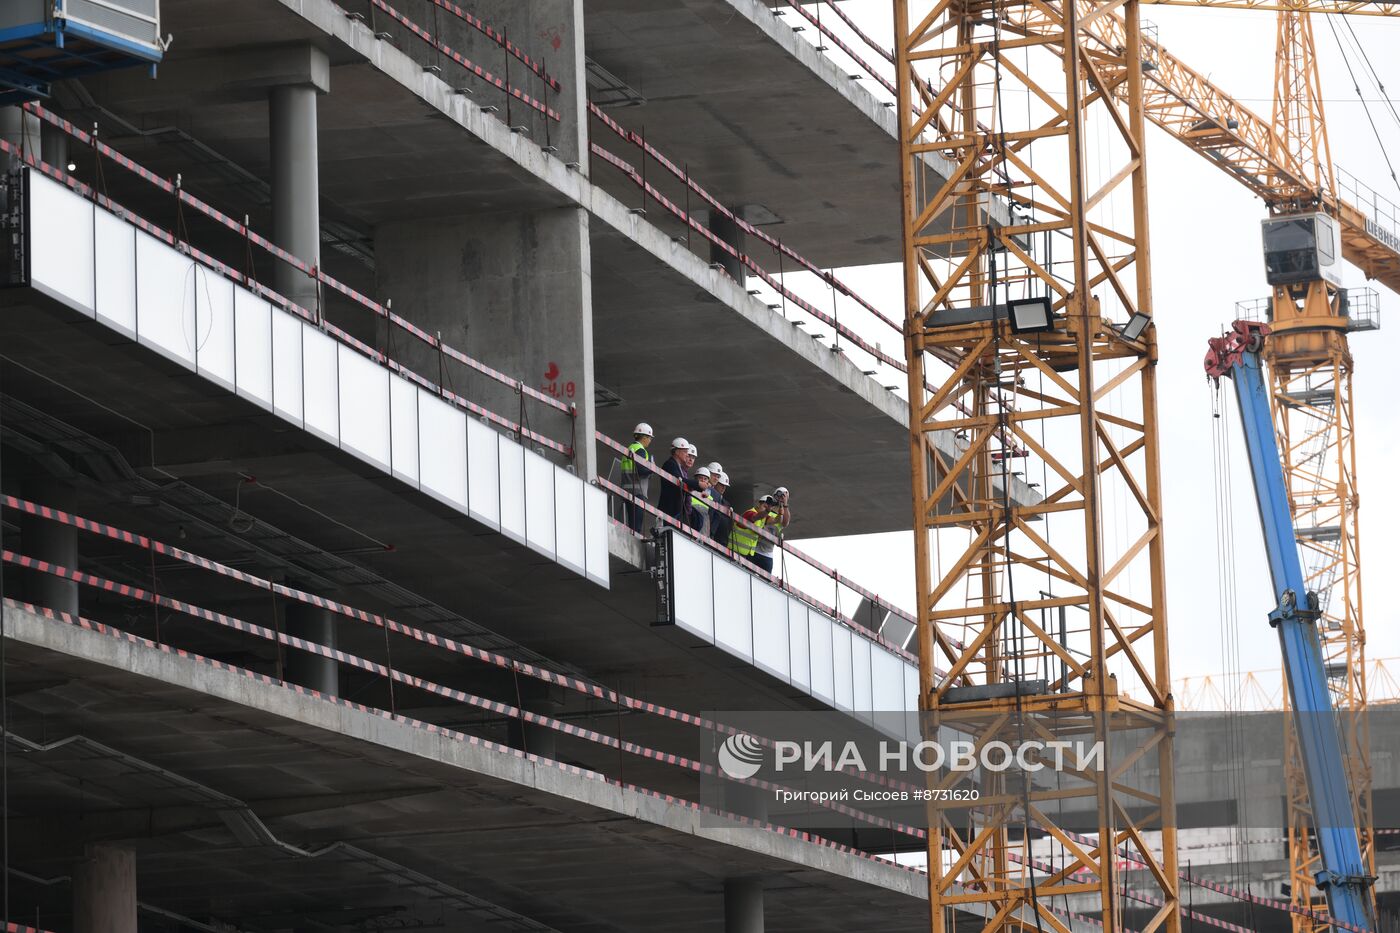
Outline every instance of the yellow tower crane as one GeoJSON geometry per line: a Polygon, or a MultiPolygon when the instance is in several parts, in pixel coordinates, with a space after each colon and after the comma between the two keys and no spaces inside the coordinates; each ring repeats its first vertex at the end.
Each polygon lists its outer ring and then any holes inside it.
{"type": "MultiPolygon", "coordinates": [[[[1310,12],[1381,16],[1400,16],[1400,5],[1340,2],[1270,3],[1259,0],[1164,0],[1175,4],[1276,10],[1278,19],[1272,119],[1258,117],[1153,43],[1147,49],[1148,117],[1262,197],[1271,217],[1263,224],[1267,272],[1273,289],[1265,309],[1274,332],[1264,352],[1272,384],[1273,413],[1298,541],[1311,584],[1325,610],[1319,631],[1334,708],[1343,713],[1354,805],[1365,859],[1374,872],[1367,673],[1360,567],[1359,509],[1349,333],[1375,328],[1374,314],[1340,287],[1336,253],[1391,290],[1400,291],[1400,244],[1393,210],[1376,210],[1384,202],[1352,181],[1340,191],[1328,139],[1310,12]]],[[[1291,901],[1312,911],[1293,915],[1294,931],[1311,933],[1327,926],[1313,917],[1326,912],[1326,902],[1315,881],[1320,866],[1298,744],[1291,726],[1286,735],[1287,826],[1291,901]]]]}
{"type": "MultiPolygon", "coordinates": [[[[1063,895],[1097,893],[1105,930],[1122,927],[1119,865],[1134,865],[1143,881],[1133,906],[1151,905],[1143,931],[1180,930],[1169,722],[1171,713],[1156,416],[1156,350],[1148,256],[1145,127],[1151,121],[1200,151],[1266,199],[1274,217],[1331,217],[1340,223],[1342,255],[1392,288],[1400,284],[1400,264],[1385,230],[1335,193],[1307,12],[1397,15],[1400,5],[1317,0],[1157,0],[1182,5],[1264,9],[1280,12],[1276,119],[1264,122],[1141,34],[1140,0],[894,0],[902,183],[906,322],[922,702],[929,730],[953,716],[963,726],[1053,710],[1083,724],[1093,717],[1108,748],[1125,727],[1152,737],[1123,756],[1132,766],[1155,758],[1154,781],[1133,787],[1127,766],[1056,788],[1053,808],[1044,789],[1005,782],[982,805],[929,808],[929,889],[932,929],[950,929],[950,907],[982,912],[986,929],[1067,929],[1067,920],[1048,905],[1063,895]],[[1010,464],[1020,458],[1023,471],[1048,479],[1039,504],[1014,506],[1009,500],[1010,464]],[[1062,824],[1063,803],[1077,795],[1095,802],[1097,832],[1081,835],[1062,824]],[[966,440],[952,464],[932,454],[931,436],[941,430],[966,440]],[[1066,606],[1084,612],[1073,631],[1050,632],[1043,614],[1066,606]],[[924,391],[925,371],[952,360],[939,390],[924,391]],[[1110,527],[1104,513],[1115,492],[1122,503],[1110,527]],[[948,548],[952,529],[965,529],[966,541],[948,548]],[[948,663],[948,675],[935,679],[934,663],[948,663]]],[[[1328,650],[1348,664],[1353,747],[1364,747],[1364,681],[1345,310],[1324,280],[1276,290],[1272,313],[1282,332],[1272,358],[1282,450],[1302,453],[1287,406],[1296,379],[1331,378],[1337,538],[1332,543],[1347,595],[1336,603],[1341,622],[1328,650]]],[[[1295,901],[1314,906],[1303,784],[1293,796],[1295,901]]],[[[1324,508],[1295,495],[1294,514],[1324,508]]],[[[1308,466],[1289,463],[1290,481],[1300,482],[1308,466]]],[[[1369,808],[1358,799],[1359,820],[1369,827],[1369,808]]]]}
{"type": "Polygon", "coordinates": [[[981,913],[986,928],[1069,929],[1054,905],[1085,894],[1099,901],[1106,930],[1120,930],[1118,864],[1125,857],[1144,867],[1153,908],[1143,932],[1180,930],[1174,829],[1160,817],[1174,811],[1169,722],[1171,706],[1166,626],[1152,295],[1148,264],[1146,159],[1138,0],[1105,3],[1052,0],[894,0],[903,196],[906,316],[922,703],[929,731],[952,720],[982,745],[1011,719],[1063,741],[1089,733],[1115,765],[1060,774],[1055,786],[992,779],[979,801],[929,809],[928,867],[932,929],[952,930],[951,909],[981,913]],[[1040,503],[1013,505],[1008,493],[1014,463],[1045,481],[1040,503]],[[1090,31],[1093,21],[1122,13],[1124,43],[1108,49],[1090,31]],[[937,431],[964,439],[962,453],[950,464],[934,454],[931,441],[937,431]],[[1075,627],[1053,632],[1044,614],[1073,608],[1075,627]],[[937,391],[925,391],[925,372],[953,360],[937,391]],[[1105,522],[1105,503],[1122,497],[1129,508],[1105,522]],[[934,663],[946,663],[947,676],[935,680],[934,663]],[[1074,823],[1087,811],[1092,827],[1074,823]]]}

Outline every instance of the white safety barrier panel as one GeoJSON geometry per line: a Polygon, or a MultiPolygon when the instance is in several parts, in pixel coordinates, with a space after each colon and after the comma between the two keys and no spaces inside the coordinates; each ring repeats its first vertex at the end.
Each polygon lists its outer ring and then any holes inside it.
{"type": "Polygon", "coordinates": [[[662,536],[662,571],[656,581],[661,590],[662,622],[667,622],[828,704],[889,731],[903,731],[918,709],[918,664],[844,622],[835,619],[744,569],[743,565],[673,530],[662,536]]]}
{"type": "Polygon", "coordinates": [[[324,332],[321,328],[277,306],[41,174],[28,172],[30,286],[444,503],[605,587],[610,583],[606,493],[324,332]]]}

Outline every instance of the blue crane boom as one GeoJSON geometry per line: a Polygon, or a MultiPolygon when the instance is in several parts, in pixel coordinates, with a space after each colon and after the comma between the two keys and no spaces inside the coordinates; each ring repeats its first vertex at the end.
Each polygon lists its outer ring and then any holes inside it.
{"type": "Polygon", "coordinates": [[[1302,753],[1317,842],[1323,866],[1315,881],[1326,894],[1330,916],[1357,928],[1375,930],[1373,877],[1366,874],[1351,798],[1340,727],[1331,704],[1317,626],[1319,615],[1316,594],[1308,592],[1295,537],[1283,470],[1272,421],[1270,397],[1259,354],[1270,328],[1263,323],[1236,321],[1232,331],[1211,341],[1205,369],[1212,380],[1230,376],[1239,407],[1277,606],[1268,616],[1278,633],[1293,719],[1302,753]]]}

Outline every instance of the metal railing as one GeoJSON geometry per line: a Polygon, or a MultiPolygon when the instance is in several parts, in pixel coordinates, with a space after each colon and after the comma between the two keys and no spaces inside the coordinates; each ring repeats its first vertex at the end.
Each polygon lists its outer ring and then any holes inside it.
{"type": "MultiPolygon", "coordinates": [[[[1361,332],[1380,329],[1379,312],[1379,296],[1374,288],[1350,288],[1341,290],[1341,310],[1347,321],[1347,332],[1361,332]]],[[[1273,319],[1273,299],[1268,297],[1236,302],[1235,313],[1237,319],[1260,323],[1271,323],[1273,319]]]]}
{"type": "Polygon", "coordinates": [[[838,62],[861,70],[850,74],[851,78],[870,78],[890,95],[886,105],[891,105],[898,95],[893,80],[895,73],[895,52],[876,42],[843,10],[830,0],[802,4],[800,0],[783,0],[784,5],[773,6],[773,17],[785,17],[790,11],[805,20],[791,28],[795,32],[804,32],[811,26],[820,38],[812,42],[818,52],[825,52],[830,57],[834,48],[845,58],[833,57],[838,62]],[[833,14],[854,39],[879,58],[885,67],[876,66],[829,26],[833,14]],[[828,19],[823,23],[823,14],[828,19]]]}
{"type": "Polygon", "coordinates": [[[1379,193],[1339,166],[1334,167],[1338,196],[1343,201],[1360,210],[1386,235],[1387,245],[1400,243],[1400,206],[1379,193]]]}
{"type": "MultiPolygon", "coordinates": [[[[94,175],[100,185],[105,177],[101,162],[115,165],[218,227],[235,234],[251,252],[254,248],[308,277],[316,286],[317,308],[302,307],[256,279],[250,271],[242,271],[194,246],[186,228],[176,233],[157,226],[90,185],[37,158],[32,150],[0,140],[0,148],[111,212],[177,248],[277,306],[319,326],[326,333],[453,404],[522,439],[567,458],[574,456],[576,406],[560,401],[456,349],[391,310],[388,302],[379,303],[281,248],[251,229],[247,221],[239,222],[191,194],[177,181],[172,181],[140,165],[101,141],[96,134],[85,131],[36,104],[26,104],[24,109],[68,135],[96,159],[94,175]],[[451,389],[449,363],[501,385],[519,398],[518,420],[512,420],[471,400],[451,389]],[[339,306],[364,312],[385,323],[384,346],[371,346],[328,319],[328,298],[334,295],[341,299],[339,306]],[[439,363],[438,380],[430,380],[389,355],[395,331],[406,334],[436,355],[439,363]],[[531,427],[526,401],[568,417],[561,441],[531,427]]],[[[177,226],[186,226],[182,218],[177,226]]]]}
{"type": "MultiPolygon", "coordinates": [[[[743,564],[745,570],[804,602],[862,636],[912,662],[917,658],[900,644],[893,643],[879,633],[856,622],[852,616],[855,606],[864,601],[913,627],[915,623],[912,615],[778,536],[745,520],[743,510],[712,504],[708,507],[772,546],[775,559],[775,572],[769,573],[753,565],[743,564]],[[787,560],[798,562],[829,580],[833,589],[830,603],[793,585],[787,577],[787,560]]],[[[597,483],[618,501],[631,504],[654,518],[657,524],[671,528],[706,547],[733,560],[739,560],[726,542],[718,542],[659,510],[644,498],[600,476],[597,483]]],[[[685,498],[697,492],[649,460],[635,459],[637,468],[676,488],[685,498]]],[[[632,459],[628,448],[598,431],[596,440],[616,457],[632,459]]],[[[643,534],[633,529],[627,529],[637,538],[646,538],[643,534]]]]}
{"type": "MultiPolygon", "coordinates": [[[[687,166],[679,165],[647,141],[644,135],[625,128],[594,103],[588,106],[592,117],[615,136],[638,149],[640,168],[609,150],[590,135],[590,154],[618,171],[642,192],[641,204],[634,211],[660,227],[646,209],[656,203],[682,225],[683,235],[672,238],[689,243],[694,235],[739,262],[757,280],[748,293],[767,302],[768,309],[790,321],[789,313],[801,313],[830,330],[830,335],[811,331],[811,336],[831,339],[830,351],[844,354],[854,349],[864,354],[873,368],[862,370],[864,375],[894,380],[884,388],[897,394],[907,393],[907,365],[902,356],[903,325],[851,288],[831,270],[823,270],[790,247],[734,213],[710,193],[690,173],[687,166]],[[691,194],[701,201],[704,210],[719,213],[748,235],[774,250],[774,261],[766,267],[716,234],[692,212],[691,194]],[[829,312],[801,295],[789,284],[788,273],[807,273],[826,286],[822,304],[829,304],[829,312]],[[853,312],[859,319],[890,334],[900,355],[896,357],[848,326],[853,312]],[[684,205],[663,193],[647,170],[652,163],[663,169],[665,175],[682,184],[684,205]],[[847,323],[842,323],[839,298],[848,302],[847,323]],[[779,270],[776,275],[768,270],[774,266],[779,270]]],[[[943,364],[954,368],[960,360],[948,353],[933,354],[943,364]]],[[[936,394],[938,387],[925,380],[925,391],[936,394]]],[[[972,414],[960,401],[954,406],[965,414],[972,414]]]]}
{"type": "MultiPolygon", "coordinates": [[[[99,207],[125,219],[276,305],[320,327],[323,331],[393,371],[511,435],[565,457],[572,457],[575,447],[576,405],[565,403],[451,347],[392,311],[388,304],[377,302],[284,250],[187,191],[182,186],[147,169],[102,142],[95,134],[84,131],[33,103],[26,109],[64,132],[97,157],[120,168],[247,243],[304,274],[318,285],[318,308],[303,308],[244,272],[194,246],[188,239],[163,229],[63,171],[36,158],[33,152],[0,139],[0,150],[18,155],[28,164],[95,202],[99,207]],[[436,381],[421,375],[376,346],[371,346],[327,319],[324,295],[328,292],[347,300],[347,307],[361,309],[431,349],[443,363],[449,361],[504,386],[519,397],[522,411],[518,421],[508,418],[449,388],[441,373],[436,381]],[[555,439],[531,427],[523,409],[527,400],[568,417],[567,440],[555,439]]],[[[912,616],[833,568],[759,528],[758,535],[773,544],[785,571],[788,559],[807,566],[831,582],[831,601],[797,590],[783,575],[766,575],[770,581],[828,615],[907,658],[913,655],[852,620],[853,606],[863,601],[913,626],[912,616]]],[[[600,432],[595,439],[613,454],[627,455],[626,446],[600,432]]],[[[629,495],[600,476],[594,481],[616,497],[629,495]]],[[[675,479],[649,462],[644,467],[674,484],[675,479]]],[[[742,513],[716,509],[744,526],[742,513]]],[[[651,510],[660,519],[682,528],[667,516],[651,510]]],[[[694,530],[683,526],[683,532],[694,537],[694,530]]],[[[718,548],[732,557],[725,545],[718,548]]]]}
{"type": "MultiPolygon", "coordinates": [[[[851,300],[897,336],[902,335],[902,325],[856,292],[829,270],[825,270],[808,260],[788,245],[737,215],[709,192],[690,173],[687,166],[678,164],[648,142],[643,134],[626,129],[597,105],[589,103],[590,115],[618,138],[637,148],[641,158],[641,169],[633,180],[640,183],[646,181],[646,170],[649,160],[662,168],[685,188],[687,195],[694,194],[708,210],[715,212],[732,222],[743,232],[770,247],[775,252],[775,262],[781,266],[784,259],[792,261],[794,271],[805,271],[818,277],[837,293],[851,300]]],[[[717,245],[752,269],[753,265],[749,257],[723,242],[706,228],[697,224],[694,228],[708,242],[717,245]]],[[[631,165],[622,160],[609,162],[625,172],[635,171],[631,165]]],[[[688,203],[678,216],[689,222],[691,213],[688,203]]],[[[645,198],[642,207],[643,213],[648,204],[645,198]]],[[[775,285],[782,291],[782,283],[769,283],[775,285]]]]}
{"type": "MultiPolygon", "coordinates": [[[[835,3],[830,1],[805,4],[796,0],[785,0],[788,9],[796,13],[816,30],[821,39],[813,43],[817,51],[829,53],[833,47],[843,53],[851,64],[861,69],[864,76],[874,80],[893,98],[897,97],[897,88],[886,72],[892,75],[895,58],[893,51],[878,44],[870,37],[835,3]],[[857,39],[886,63],[889,69],[880,69],[874,66],[822,20],[823,8],[836,16],[857,39]]],[[[775,17],[785,16],[787,9],[774,6],[773,13],[775,17]]],[[[794,27],[795,32],[805,31],[805,24],[794,27]]],[[[851,78],[860,78],[860,74],[850,74],[851,78]]]]}
{"type": "MultiPolygon", "coordinates": [[[[43,574],[122,598],[90,609],[108,614],[98,619],[8,598],[3,609],[34,613],[48,619],[273,686],[287,686],[313,698],[496,751],[525,756],[528,760],[740,825],[776,833],[856,857],[891,865],[899,863],[870,851],[839,843],[815,833],[694,801],[699,780],[709,778],[771,792],[794,789],[759,778],[736,779],[713,765],[668,748],[694,748],[697,731],[714,745],[741,731],[717,720],[639,698],[582,677],[521,661],[253,574],[139,533],[9,495],[2,495],[0,507],[138,550],[143,557],[120,565],[151,568],[151,585],[106,577],[4,548],[0,560],[30,574],[43,574]],[[362,628],[371,637],[355,639],[362,645],[383,645],[383,661],[283,632],[279,622],[278,604],[308,604],[362,628]],[[267,600],[236,598],[244,618],[181,599],[174,584],[157,576],[157,556],[266,594],[267,600]],[[283,658],[286,651],[308,655],[360,673],[383,685],[382,694],[358,686],[354,701],[286,681],[283,658]],[[553,717],[524,708],[516,686],[505,700],[479,694],[482,668],[507,672],[515,685],[522,679],[560,689],[578,705],[553,717]],[[569,739],[568,757],[530,752],[528,732],[523,732],[519,747],[494,741],[502,719],[569,739]],[[202,653],[220,641],[205,637],[215,631],[235,636],[237,663],[202,653]],[[626,715],[649,716],[647,745],[626,738],[626,715]],[[648,764],[648,779],[668,785],[664,790],[627,781],[627,760],[648,764]],[[400,713],[399,690],[432,699],[436,708],[415,697],[416,717],[400,713]],[[411,672],[419,664],[441,672],[432,680],[411,672]],[[152,606],[153,616],[127,611],[131,603],[152,606]],[[149,617],[153,631],[143,635],[149,617]]],[[[875,827],[912,841],[927,842],[927,828],[898,821],[833,800],[808,798],[811,806],[853,828],[875,827]]],[[[1180,881],[1271,910],[1318,918],[1317,912],[1198,878],[1186,870],[1178,873],[1180,881]]],[[[917,793],[926,787],[853,767],[841,767],[844,774],[878,788],[917,793]]],[[[202,577],[176,573],[181,586],[204,596],[213,590],[202,577]]],[[[1150,866],[1133,852],[1117,850],[1126,867],[1142,871],[1150,866]]],[[[1157,904],[1123,880],[1118,890],[1128,900],[1157,904]]],[[[1237,930],[1237,926],[1200,913],[1192,917],[1218,929],[1237,930]]],[[[1055,865],[1038,858],[1024,859],[1033,870],[1050,874],[1055,865]]],[[[1093,838],[1071,833],[1074,843],[1091,845],[1093,838]]],[[[31,928],[10,924],[4,929],[32,933],[31,928]]]]}
{"type": "MultiPolygon", "coordinates": [[[[419,61],[425,70],[442,75],[444,65],[456,66],[464,76],[474,78],[501,93],[505,111],[501,118],[514,129],[524,129],[515,125],[513,106],[517,103],[546,118],[545,131],[548,138],[550,123],[562,122],[563,114],[550,103],[551,94],[562,91],[563,84],[549,73],[544,63],[531,57],[504,33],[495,29],[473,14],[446,0],[419,0],[436,22],[439,13],[445,13],[486,37],[501,50],[500,72],[496,73],[447,43],[437,28],[427,27],[387,0],[360,0],[366,12],[342,9],[347,17],[361,21],[374,33],[376,40],[395,41],[394,32],[381,27],[393,25],[400,28],[430,53],[419,61]],[[511,61],[523,67],[533,87],[522,87],[511,78],[511,61]]],[[[501,108],[492,105],[481,107],[486,113],[499,113],[501,108]]],[[[461,93],[471,92],[471,88],[459,87],[461,93]]],[[[397,0],[401,4],[412,0],[397,0]]]]}
{"type": "MultiPolygon", "coordinates": [[[[853,347],[866,353],[872,362],[903,372],[908,371],[904,362],[865,340],[848,326],[841,323],[837,308],[829,314],[785,285],[783,273],[776,276],[768,272],[748,255],[739,251],[712,232],[687,209],[666,196],[634,166],[595,142],[590,142],[590,149],[594,156],[618,170],[641,189],[647,202],[659,205],[683,224],[688,233],[693,233],[739,262],[760,281],[771,289],[778,300],[768,302],[769,310],[786,315],[789,309],[805,314],[832,331],[832,352],[841,352],[853,347]]],[[[834,276],[823,273],[822,277],[829,282],[829,297],[837,294],[834,276]]],[[[867,370],[866,375],[878,375],[879,370],[867,370]]],[[[895,384],[891,389],[903,387],[895,384]]]]}
{"type": "Polygon", "coordinates": [[[1380,327],[1379,312],[1379,296],[1377,290],[1370,288],[1350,288],[1343,291],[1343,306],[1347,319],[1347,331],[1352,332],[1377,331],[1380,327]]]}
{"type": "MultiPolygon", "coordinates": [[[[120,596],[121,604],[92,604],[101,617],[91,618],[8,599],[7,607],[39,612],[58,621],[163,650],[261,680],[288,684],[284,658],[289,651],[318,658],[370,677],[384,689],[379,693],[357,684],[354,701],[300,686],[300,692],[516,754],[521,750],[493,741],[503,719],[573,739],[566,757],[530,753],[527,732],[524,751],[531,760],[553,763],[581,776],[667,798],[676,803],[874,859],[879,856],[807,833],[697,803],[699,779],[722,780],[769,791],[794,789],[758,778],[733,779],[711,764],[672,750],[697,748],[696,731],[708,735],[714,745],[742,731],[710,718],[632,696],[583,677],[518,660],[259,576],[143,534],[10,495],[2,495],[0,507],[128,547],[143,554],[129,566],[151,566],[151,580],[116,579],[6,549],[0,552],[1,561],[28,573],[54,576],[80,588],[120,596]],[[284,632],[279,618],[292,603],[312,606],[366,631],[369,637],[354,636],[356,644],[382,647],[374,658],[284,632]],[[237,616],[183,599],[181,593],[209,594],[208,578],[183,574],[157,577],[157,557],[268,595],[267,600],[236,597],[241,615],[237,616]],[[564,691],[565,700],[557,717],[525,709],[517,686],[523,679],[564,691]],[[627,783],[624,755],[673,769],[648,773],[678,794],[627,783]],[[506,672],[514,685],[505,700],[481,694],[483,668],[506,672]],[[215,630],[238,639],[237,665],[200,653],[218,642],[207,637],[215,630]],[[449,726],[401,714],[402,705],[423,709],[422,694],[437,701],[449,726]],[[623,714],[649,716],[659,728],[647,726],[648,746],[627,739],[623,714]],[[125,611],[130,603],[152,607],[152,616],[125,611]],[[416,666],[440,672],[432,680],[411,672],[416,666]],[[399,695],[406,689],[416,697],[406,705],[399,695]]],[[[813,801],[813,805],[854,826],[875,826],[915,840],[924,840],[927,830],[834,801],[813,801]]],[[[913,787],[879,774],[849,769],[845,772],[876,787],[913,787]]]]}

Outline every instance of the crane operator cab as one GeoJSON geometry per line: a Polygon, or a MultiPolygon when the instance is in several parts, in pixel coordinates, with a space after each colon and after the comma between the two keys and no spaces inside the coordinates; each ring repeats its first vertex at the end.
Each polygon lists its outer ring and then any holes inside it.
{"type": "Polygon", "coordinates": [[[1262,230],[1267,280],[1271,287],[1300,284],[1321,280],[1340,287],[1340,240],[1337,221],[1325,213],[1317,212],[1271,218],[1262,221],[1262,230]]]}

